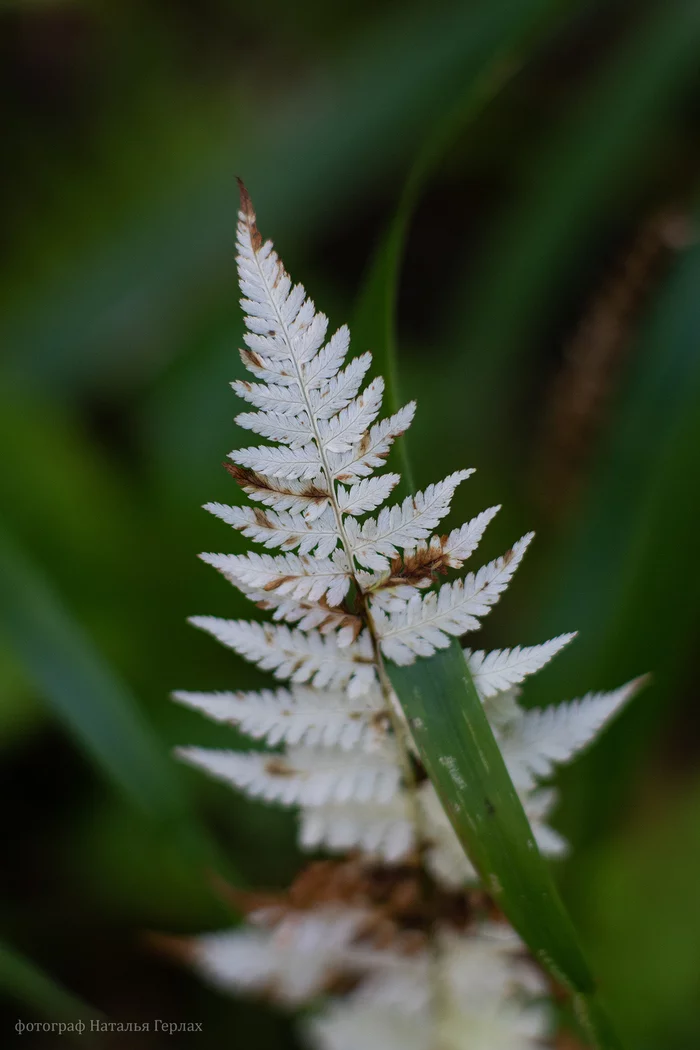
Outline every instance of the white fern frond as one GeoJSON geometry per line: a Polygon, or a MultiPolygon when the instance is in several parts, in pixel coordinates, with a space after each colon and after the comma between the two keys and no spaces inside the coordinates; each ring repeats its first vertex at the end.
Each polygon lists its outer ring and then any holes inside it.
{"type": "Polygon", "coordinates": [[[463,580],[463,595],[475,615],[485,615],[496,602],[507,587],[520,564],[534,536],[533,531],[526,534],[514,544],[510,551],[473,573],[468,574],[463,580]]]}
{"type": "Polygon", "coordinates": [[[463,470],[454,473],[443,481],[430,486],[424,491],[408,497],[399,505],[383,509],[377,517],[367,519],[360,525],[352,518],[347,523],[347,534],[353,556],[360,565],[373,569],[384,569],[398,551],[413,548],[428,535],[449,512],[452,499],[457,486],[471,474],[472,470],[463,470]]]}
{"type": "Polygon", "coordinates": [[[577,636],[575,632],[560,636],[540,645],[488,652],[465,650],[465,655],[475,684],[482,697],[490,697],[520,683],[528,676],[538,671],[577,636]]]}
{"type": "Polygon", "coordinates": [[[311,1039],[316,1050],[433,1050],[436,1045],[454,1050],[539,1050],[550,1032],[552,1023],[551,1010],[540,1001],[548,990],[545,979],[533,963],[522,957],[522,943],[508,927],[490,922],[462,934],[443,932],[438,942],[442,987],[439,1011],[436,1015],[431,997],[430,957],[424,952],[384,967],[378,966],[349,998],[331,1005],[310,1022],[311,1039]]]}
{"type": "Polygon", "coordinates": [[[334,453],[328,456],[329,464],[334,479],[343,483],[362,477],[366,477],[383,464],[395,439],[407,430],[415,414],[416,402],[411,402],[390,417],[373,425],[358,443],[346,453],[334,453]]]}
{"type": "MultiPolygon", "coordinates": [[[[380,472],[396,439],[409,427],[416,409],[413,401],[386,419],[379,419],[385,380],[378,376],[365,385],[371,354],[348,359],[351,336],[344,325],[328,338],[328,320],[286,272],[271,243],[262,241],[249,197],[242,187],[237,257],[246,329],[241,359],[256,381],[237,380],[231,386],[247,405],[235,420],[264,442],[230,454],[226,469],[257,507],[207,504],[208,509],[266,552],[201,555],[255,604],[272,615],[273,624],[195,616],[191,622],[275,677],[290,683],[286,688],[244,692],[179,692],[176,701],[283,751],[275,752],[180,748],[179,757],[251,797],[297,808],[301,847],[354,853],[345,861],[317,861],[304,871],[285,898],[238,897],[255,927],[197,940],[194,962],[210,979],[227,989],[246,987],[298,1005],[342,987],[345,1000],[316,1015],[311,1031],[317,1050],[535,1050],[549,1037],[550,1013],[537,1002],[549,991],[540,972],[527,961],[517,936],[503,924],[479,926],[454,895],[478,880],[430,780],[424,779],[419,755],[382,660],[406,665],[449,645],[451,638],[477,628],[508,585],[533,535],[525,535],[506,555],[453,582],[439,580],[468,560],[499,507],[489,508],[446,535],[438,533],[459,483],[472,472],[463,469],[390,507],[384,506],[400,475],[380,472]]],[[[542,667],[574,637],[565,634],[541,645],[464,653],[541,852],[557,857],[567,844],[547,822],[557,796],[538,782],[587,743],[636,690],[639,682],[546,711],[523,711],[518,705],[518,683],[542,667]]]]}
{"type": "Polygon", "coordinates": [[[306,481],[318,478],[322,470],[322,464],[318,447],[313,441],[300,448],[295,449],[284,446],[253,446],[230,453],[229,457],[233,462],[257,473],[281,480],[306,481]]]}
{"type": "Polygon", "coordinates": [[[312,441],[313,431],[307,414],[304,409],[299,415],[286,414],[275,411],[264,411],[240,413],[235,417],[234,422],[243,429],[247,429],[261,436],[284,444],[293,449],[299,449],[312,441]]]}
{"type": "Polygon", "coordinates": [[[559,793],[555,787],[537,787],[533,791],[523,794],[523,803],[531,823],[541,823],[549,818],[559,801],[559,793]]]}
{"type": "Polygon", "coordinates": [[[330,607],[324,599],[317,601],[291,599],[278,594],[274,591],[260,591],[250,590],[240,587],[246,595],[260,609],[272,612],[273,620],[295,624],[300,630],[307,632],[317,630],[323,635],[333,633],[337,646],[343,648],[354,642],[364,627],[361,617],[343,610],[330,607]]]}
{"type": "Polygon", "coordinates": [[[430,656],[438,649],[447,647],[450,638],[475,629],[480,625],[477,617],[487,613],[507,586],[533,537],[531,532],[517,542],[509,553],[461,580],[443,585],[437,592],[431,592],[424,596],[417,594],[408,601],[403,609],[388,614],[378,609],[374,618],[382,650],[388,658],[401,665],[412,664],[417,656],[430,656]]]}
{"type": "Polygon", "coordinates": [[[328,453],[345,453],[353,448],[377,417],[381,406],[384,388],[384,380],[380,377],[371,382],[362,394],[353,400],[336,415],[318,420],[318,432],[323,449],[328,453]]]}
{"type": "Polygon", "coordinates": [[[517,687],[513,687],[503,692],[497,693],[490,697],[483,697],[484,710],[491,725],[495,732],[502,730],[519,717],[521,713],[518,703],[522,690],[517,687]]]}
{"type": "Polygon", "coordinates": [[[378,610],[388,614],[405,610],[406,602],[415,595],[417,589],[424,589],[430,586],[433,581],[430,575],[423,581],[414,585],[409,585],[404,582],[391,583],[386,581],[388,574],[371,574],[357,573],[356,577],[365,591],[371,595],[371,606],[373,615],[376,620],[378,610]]]}
{"type": "Polygon", "coordinates": [[[304,384],[309,391],[322,390],[327,383],[331,383],[341,367],[349,350],[350,334],[347,326],[342,325],[312,359],[303,364],[302,369],[304,384]]]}
{"type": "Polygon", "coordinates": [[[388,612],[402,609],[404,603],[414,595],[416,589],[428,589],[439,575],[443,575],[451,568],[460,568],[477,546],[487,526],[501,507],[496,506],[485,511],[447,536],[434,536],[405,551],[403,557],[390,570],[371,574],[359,571],[356,575],[364,590],[371,594],[372,606],[388,612]]]}
{"type": "MultiPolygon", "coordinates": [[[[248,349],[241,351],[243,361],[254,371],[258,359],[263,359],[266,363],[273,362],[273,371],[282,377],[279,382],[287,384],[298,381],[297,369],[290,370],[290,338],[294,345],[294,358],[301,366],[303,373],[303,362],[317,354],[322,347],[328,330],[328,318],[321,312],[316,313],[312,302],[306,299],[303,287],[297,284],[289,298],[293,310],[299,307],[294,321],[289,325],[289,312],[285,318],[277,318],[277,304],[272,301],[260,284],[255,292],[251,287],[252,298],[240,300],[245,312],[246,333],[242,337],[248,349]],[[275,316],[266,324],[263,314],[270,311],[275,316]],[[253,301],[256,296],[260,296],[260,302],[253,301]]],[[[291,283],[285,274],[285,280],[278,285],[280,290],[285,283],[288,290],[291,283]]],[[[239,250],[241,245],[242,233],[239,237],[239,250]]],[[[329,344],[335,339],[332,335],[329,344]]]]}
{"type": "Polygon", "coordinates": [[[299,384],[295,381],[286,386],[276,384],[252,383],[247,380],[237,380],[230,384],[237,395],[262,411],[298,416],[305,410],[306,405],[299,384]]]}
{"type": "Polygon", "coordinates": [[[498,737],[505,760],[516,788],[529,789],[537,780],[551,776],[555,765],[567,762],[575,754],[590,744],[606,723],[610,721],[642,686],[646,679],[639,678],[616,690],[604,693],[590,693],[580,699],[547,708],[525,711],[501,732],[498,737]]]}
{"type": "Polygon", "coordinates": [[[309,1044],[313,1050],[356,1050],[359,1046],[365,1050],[432,1050],[433,1033],[429,1018],[412,1011],[401,1010],[365,1002],[363,998],[350,997],[350,999],[332,1000],[326,1009],[317,1014],[308,1022],[309,1044]]]}
{"type": "MultiPolygon", "coordinates": [[[[242,302],[247,326],[254,335],[250,353],[257,359],[251,363],[259,368],[261,358],[274,382],[276,376],[292,377],[302,390],[313,384],[320,387],[334,378],[347,350],[347,339],[344,333],[337,336],[339,347],[329,350],[327,362],[319,353],[321,340],[325,334],[325,319],[318,331],[314,330],[315,310],[301,285],[293,286],[272,246],[257,244],[250,212],[239,224],[239,270],[241,286],[247,297],[242,302]],[[286,366],[280,370],[274,362],[279,359],[286,366]],[[311,363],[318,358],[318,368],[311,363]]],[[[336,415],[311,421],[315,439],[311,446],[303,445],[293,450],[281,449],[250,448],[234,454],[235,461],[252,470],[275,477],[309,480],[322,470],[322,450],[329,455],[350,457],[354,461],[358,447],[368,444],[364,436],[378,413],[383,389],[383,381],[380,377],[372,382],[363,395],[345,405],[336,415]]],[[[381,434],[385,446],[389,438],[390,420],[371,428],[369,440],[371,446],[373,433],[381,434]]],[[[275,419],[269,436],[276,438],[275,427],[280,420],[275,419]]],[[[310,397],[304,394],[305,403],[312,412],[310,397]]],[[[362,447],[365,460],[372,449],[362,447]]],[[[373,458],[382,454],[378,447],[373,458]]],[[[373,444],[381,444],[378,436],[373,444]]]]}
{"type": "Polygon", "coordinates": [[[260,508],[244,506],[232,506],[209,502],[204,508],[239,531],[248,538],[269,548],[298,549],[300,554],[315,553],[317,557],[324,558],[332,553],[341,540],[336,519],[329,507],[319,515],[311,519],[303,513],[283,511],[264,511],[260,508]]]}
{"type": "Polygon", "coordinates": [[[368,919],[363,909],[327,905],[312,912],[298,912],[289,914],[273,929],[246,927],[200,936],[191,942],[192,962],[205,980],[225,991],[249,990],[272,995],[286,1005],[297,1005],[305,1002],[331,985],[335,977],[348,971],[348,950],[368,919]]]}
{"type": "Polygon", "coordinates": [[[337,453],[346,452],[356,444],[377,416],[381,404],[384,384],[381,378],[374,380],[361,395],[353,400],[341,399],[341,406],[335,415],[327,413],[330,407],[339,404],[338,400],[323,405],[323,414],[313,411],[313,401],[319,400],[321,392],[315,392],[317,396],[306,400],[297,414],[272,409],[250,413],[241,413],[234,419],[238,426],[295,449],[303,448],[315,435],[309,415],[310,409],[318,424],[317,430],[324,450],[337,453]]]}
{"type": "Polygon", "coordinates": [[[339,647],[333,635],[308,634],[283,626],[202,616],[190,618],[189,622],[210,634],[222,643],[265,670],[271,670],[278,679],[288,679],[296,683],[310,682],[317,688],[347,689],[350,697],[363,696],[377,683],[371,639],[366,629],[350,646],[339,647]]]}
{"type": "Polygon", "coordinates": [[[567,855],[569,849],[569,845],[566,839],[546,822],[549,818],[558,801],[558,792],[551,788],[536,788],[525,795],[525,809],[538,847],[543,855],[552,859],[559,859],[567,855]]]}
{"type": "Polygon", "coordinates": [[[414,850],[416,833],[414,821],[406,794],[398,791],[390,801],[380,805],[376,803],[364,804],[358,802],[303,808],[300,813],[300,831],[299,838],[302,848],[313,850],[324,848],[333,852],[344,852],[358,848],[367,855],[393,864],[405,858],[414,850]]]}
{"type": "MultiPolygon", "coordinates": [[[[312,1050],[387,1050],[435,1050],[435,1030],[428,1010],[418,1014],[414,1011],[367,1003],[361,998],[333,1000],[330,1006],[309,1023],[312,1050]]],[[[461,1010],[454,1003],[439,1025],[440,1045],[450,1050],[542,1050],[552,1027],[550,1013],[544,1003],[524,1004],[515,998],[497,1006],[483,1005],[481,1009],[461,1010]]]]}
{"type": "Polygon", "coordinates": [[[531,822],[533,834],[538,847],[542,855],[553,860],[565,858],[569,851],[569,845],[566,839],[558,832],[547,824],[531,822]]]}
{"type": "MultiPolygon", "coordinates": [[[[371,353],[367,352],[353,359],[344,370],[317,385],[312,385],[307,378],[308,398],[312,410],[317,419],[324,420],[336,415],[348,405],[356,396],[366,373],[371,363],[372,357],[371,353]]],[[[305,370],[306,377],[308,372],[308,366],[305,370]]]]}
{"type": "Polygon", "coordinates": [[[398,765],[389,755],[361,752],[357,754],[334,748],[319,750],[301,747],[289,748],[285,755],[187,747],[178,749],[178,756],[190,764],[202,769],[213,777],[234,785],[251,798],[288,805],[322,806],[328,803],[369,802],[388,802],[399,789],[400,773],[398,765]]]}
{"type": "Polygon", "coordinates": [[[226,463],[226,468],[250,499],[271,507],[278,511],[289,511],[293,513],[302,513],[307,520],[312,520],[322,514],[330,504],[330,493],[318,482],[281,481],[226,463]]]}
{"type": "MultiPolygon", "coordinates": [[[[294,386],[298,380],[287,370],[286,361],[250,350],[240,349],[240,358],[247,369],[258,379],[270,385],[294,386]]],[[[243,336],[246,340],[251,337],[243,336]]]]}
{"type": "Polygon", "coordinates": [[[351,701],[344,692],[317,691],[302,686],[290,689],[264,690],[257,692],[224,692],[208,693],[179,691],[172,695],[177,701],[208,716],[215,721],[235,726],[254,739],[265,739],[269,747],[281,744],[332,747],[344,750],[371,750],[386,733],[381,715],[383,708],[381,694],[375,690],[359,700],[351,701]]]}
{"type": "Polygon", "coordinates": [[[389,495],[400,479],[400,474],[388,473],[363,479],[348,488],[342,485],[337,486],[336,494],[339,508],[343,514],[354,516],[362,515],[375,509],[382,504],[389,495]]]}
{"type": "Polygon", "coordinates": [[[291,554],[276,556],[252,553],[242,555],[203,553],[200,558],[218,570],[232,583],[251,589],[276,592],[292,599],[317,601],[324,597],[331,606],[339,606],[349,589],[351,580],[349,569],[342,553],[330,559],[291,554]]]}
{"type": "Polygon", "coordinates": [[[317,630],[323,635],[333,633],[337,646],[341,648],[349,645],[357,639],[365,625],[363,619],[355,613],[346,612],[343,608],[331,607],[324,597],[318,600],[290,598],[274,589],[261,591],[247,586],[239,580],[230,577],[235,586],[252,602],[261,610],[270,611],[274,621],[294,624],[301,630],[307,632],[317,630]]]}
{"type": "Polygon", "coordinates": [[[463,525],[451,531],[441,545],[441,553],[444,565],[450,568],[459,569],[475,550],[482,538],[486,528],[501,509],[500,504],[484,510],[474,518],[463,525]]]}

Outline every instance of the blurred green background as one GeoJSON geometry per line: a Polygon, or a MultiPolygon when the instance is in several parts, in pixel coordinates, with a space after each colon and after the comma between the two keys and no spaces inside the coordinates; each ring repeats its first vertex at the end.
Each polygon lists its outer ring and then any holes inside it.
{"type": "MultiPolygon", "coordinates": [[[[573,858],[559,866],[560,881],[622,1034],[636,1050],[691,1050],[700,1044],[700,726],[694,657],[699,640],[700,564],[695,554],[700,446],[700,7],[696,0],[573,2],[494,0],[426,4],[395,0],[243,4],[231,0],[7,1],[0,6],[3,237],[0,294],[0,506],[0,760],[5,812],[1,939],[88,1003],[81,1016],[204,1021],[204,1046],[297,1046],[287,1018],[258,1004],[221,998],[148,946],[146,931],[195,932],[228,922],[206,874],[216,868],[234,881],[283,887],[300,864],[290,815],[248,802],[170,761],[171,744],[244,742],[167,701],[170,689],[251,686],[264,678],[184,623],[188,614],[246,615],[235,591],[194,557],[198,550],[241,550],[240,539],[198,509],[204,501],[238,499],[220,463],[230,449],[248,441],[233,425],[241,325],[234,282],[235,174],[246,178],[262,227],[335,325],[352,316],[369,262],[393,216],[414,159],[414,194],[398,295],[399,385],[420,407],[408,444],[418,483],[425,484],[467,464],[480,468],[455,505],[454,523],[496,501],[505,505],[482,548],[485,561],[533,526],[539,538],[509,596],[487,621],[478,646],[530,643],[579,627],[578,643],[526,689],[528,704],[571,698],[652,670],[654,682],[588,755],[559,778],[565,797],[555,822],[574,844],[573,858]]],[[[55,994],[11,955],[0,954],[0,984],[9,993],[1,1041],[9,1046],[15,1018],[41,1019],[55,994]]],[[[174,1046],[186,1036],[111,1036],[109,1045],[174,1046]]],[[[364,317],[358,351],[382,335],[381,317],[364,317]]],[[[53,1037],[23,1035],[21,1046],[46,1046],[53,1037]]]]}

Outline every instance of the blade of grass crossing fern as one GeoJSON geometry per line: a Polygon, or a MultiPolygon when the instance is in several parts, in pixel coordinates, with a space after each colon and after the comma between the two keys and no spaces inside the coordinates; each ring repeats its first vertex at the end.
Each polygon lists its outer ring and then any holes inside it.
{"type": "Polygon", "coordinates": [[[455,641],[448,649],[406,668],[389,664],[387,670],[407,718],[422,761],[461,842],[487,888],[542,966],[576,993],[574,1002],[585,1026],[601,1048],[615,1050],[620,1046],[595,995],[595,984],[570,919],[560,899],[548,867],[540,853],[490,727],[459,644],[455,641]]]}
{"type": "Polygon", "coordinates": [[[172,772],[166,756],[140,716],[135,700],[117,679],[22,550],[0,530],[0,574],[4,581],[0,594],[0,629],[30,679],[99,770],[154,821],[179,839],[186,856],[201,865],[214,864],[215,850],[189,813],[179,784],[172,772]]]}
{"type": "MultiPolygon", "coordinates": [[[[409,171],[395,213],[379,243],[369,267],[357,304],[352,329],[357,345],[372,347],[375,358],[375,370],[385,378],[385,401],[390,411],[396,412],[401,404],[398,375],[397,321],[396,317],[400,272],[410,221],[421,193],[429,177],[464,128],[512,78],[527,57],[527,44],[550,27],[555,15],[568,5],[558,0],[539,0],[519,8],[501,38],[494,40],[492,45],[475,65],[468,65],[466,84],[460,88],[456,102],[452,102],[431,129],[409,171]]],[[[396,492],[404,497],[415,489],[405,437],[397,449],[402,477],[396,492]]]]}
{"type": "MultiPolygon", "coordinates": [[[[30,1010],[33,1015],[37,1015],[50,1021],[61,1022],[68,1024],[102,1017],[100,1011],[82,1001],[64,988],[45,972],[28,959],[6,944],[0,942],[0,989],[6,997],[15,1001],[30,1010]]],[[[78,1038],[85,1044],[85,1034],[68,1030],[64,1034],[78,1038]]]]}
{"type": "MultiPolygon", "coordinates": [[[[414,733],[421,757],[463,845],[485,883],[540,962],[575,991],[574,1004],[588,1035],[601,1047],[614,1050],[620,1045],[595,994],[595,985],[570,920],[539,850],[490,728],[459,645],[455,642],[446,652],[407,668],[389,667],[389,673],[414,733]]],[[[364,343],[374,330],[379,368],[389,377],[388,396],[391,406],[399,402],[395,324],[399,271],[409,220],[424,182],[451,141],[469,119],[507,79],[511,70],[500,57],[445,116],[427,142],[409,174],[396,214],[378,248],[358,308],[355,330],[364,343]]],[[[410,459],[403,441],[402,472],[411,478],[410,459]]]]}

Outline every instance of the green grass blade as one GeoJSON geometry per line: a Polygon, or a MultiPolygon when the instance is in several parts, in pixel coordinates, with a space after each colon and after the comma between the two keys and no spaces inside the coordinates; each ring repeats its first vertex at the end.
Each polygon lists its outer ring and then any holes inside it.
{"type": "Polygon", "coordinates": [[[604,1050],[619,1050],[620,1045],[596,996],[595,984],[570,920],[539,849],[488,722],[459,644],[455,640],[448,649],[408,667],[386,666],[409,723],[419,754],[461,843],[489,891],[540,963],[574,993],[574,1005],[582,1024],[596,1045],[604,1050]]]}
{"type": "MultiPolygon", "coordinates": [[[[392,413],[400,407],[396,313],[401,265],[410,222],[422,190],[446,153],[467,125],[509,81],[527,58],[529,45],[548,28],[562,9],[572,6],[557,0],[538,0],[516,7],[501,34],[493,36],[488,17],[479,28],[485,39],[481,47],[472,42],[473,52],[465,56],[464,81],[457,92],[457,100],[448,105],[431,130],[411,166],[393,216],[378,244],[366,275],[356,308],[352,331],[358,346],[369,346],[373,349],[376,371],[385,378],[387,407],[392,413]]],[[[405,438],[398,449],[402,478],[398,491],[403,496],[414,490],[413,474],[405,438]]],[[[490,10],[494,25],[500,24],[501,13],[495,3],[490,10]]]]}
{"type": "MultiPolygon", "coordinates": [[[[615,1050],[621,1046],[596,995],[594,982],[571,922],[536,842],[487,720],[460,647],[455,641],[448,650],[406,669],[388,665],[388,671],[412,730],[423,764],[431,778],[461,842],[484,883],[536,957],[554,975],[573,991],[575,1009],[587,1034],[600,1048],[615,1050]]],[[[419,154],[407,178],[397,210],[375,254],[358,307],[353,332],[361,344],[374,347],[378,371],[386,375],[388,404],[393,411],[399,402],[396,327],[396,305],[400,267],[410,218],[421,190],[438,161],[466,123],[508,79],[516,67],[517,43],[533,25],[527,20],[507,35],[440,121],[419,154]]],[[[401,470],[410,486],[412,474],[408,451],[403,441],[401,470]]]]}
{"type": "Polygon", "coordinates": [[[7,535],[0,531],[0,575],[4,579],[0,595],[0,633],[4,635],[32,682],[101,773],[165,831],[177,836],[187,856],[201,865],[214,863],[214,851],[191,817],[181,788],[167,755],[141,716],[136,702],[124,685],[116,678],[26,555],[7,535]]]}
{"type": "MultiPolygon", "coordinates": [[[[103,1017],[100,1012],[69,992],[35,964],[12,948],[0,942],[0,990],[9,998],[29,1009],[32,1013],[50,1021],[73,1023],[81,1020],[89,1027],[89,1020],[103,1017]]],[[[69,1036],[73,1034],[84,1043],[85,1034],[67,1032],[69,1036]]]]}

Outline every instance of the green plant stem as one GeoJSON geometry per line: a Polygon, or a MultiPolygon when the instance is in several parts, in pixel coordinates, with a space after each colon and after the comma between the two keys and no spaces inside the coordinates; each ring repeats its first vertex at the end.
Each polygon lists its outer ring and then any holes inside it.
{"type": "Polygon", "coordinates": [[[486,887],[542,966],[573,993],[574,1007],[588,1035],[601,1050],[620,1050],[621,1045],[600,1002],[596,986],[571,921],[554,884],[549,868],[541,855],[491,729],[459,643],[454,641],[448,649],[406,668],[387,664],[387,671],[401,703],[422,762],[435,787],[456,834],[486,887]]]}
{"type": "MultiPolygon", "coordinates": [[[[401,398],[398,369],[397,309],[400,274],[410,223],[421,194],[433,172],[470,122],[474,120],[511,80],[529,56],[529,45],[551,27],[562,10],[570,9],[572,5],[561,0],[544,0],[523,9],[520,20],[514,17],[508,31],[494,48],[486,62],[471,76],[455,102],[447,107],[427,136],[409,170],[395,212],[379,242],[366,274],[356,308],[352,330],[360,345],[369,345],[374,349],[376,370],[384,376],[386,385],[385,399],[389,410],[394,413],[400,406],[401,398]]],[[[403,476],[395,492],[404,497],[416,489],[405,437],[397,449],[403,476]]]]}

